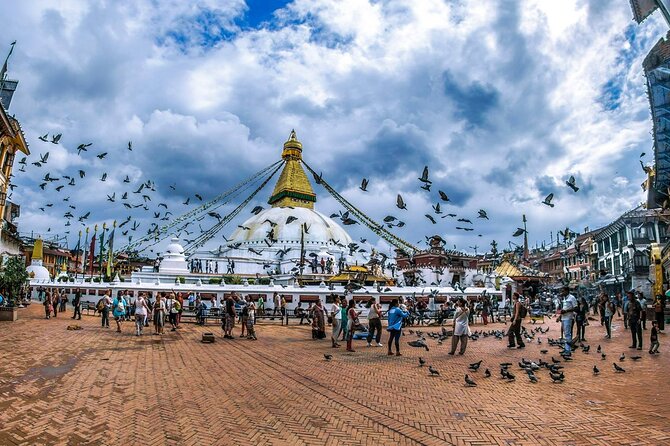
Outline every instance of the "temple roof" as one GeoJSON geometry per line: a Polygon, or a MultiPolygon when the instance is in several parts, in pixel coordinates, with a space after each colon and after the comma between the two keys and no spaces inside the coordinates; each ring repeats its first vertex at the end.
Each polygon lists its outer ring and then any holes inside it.
{"type": "Polygon", "coordinates": [[[310,182],[301,165],[302,153],[302,145],[297,139],[295,132],[292,129],[289,139],[285,142],[282,154],[285,164],[268,203],[275,207],[282,207],[287,206],[313,209],[313,203],[316,202],[316,195],[313,190],[310,182]]]}

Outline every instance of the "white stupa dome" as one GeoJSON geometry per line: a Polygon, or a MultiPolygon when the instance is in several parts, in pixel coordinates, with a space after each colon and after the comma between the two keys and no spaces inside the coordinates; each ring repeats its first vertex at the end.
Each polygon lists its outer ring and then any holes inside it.
{"type": "Polygon", "coordinates": [[[30,279],[33,279],[42,281],[46,281],[50,280],[50,274],[48,270],[42,265],[42,260],[32,260],[31,264],[25,269],[28,274],[30,279]]]}
{"type": "Polygon", "coordinates": [[[188,274],[188,266],[186,258],[184,254],[184,249],[179,242],[179,238],[173,237],[170,244],[167,246],[162,259],[160,263],[159,270],[160,273],[180,274],[188,274]]]}
{"type": "Polygon", "coordinates": [[[352,239],[342,227],[330,218],[312,209],[301,207],[274,207],[262,211],[248,219],[235,230],[229,239],[229,245],[240,243],[244,245],[265,245],[265,240],[269,238],[269,230],[273,231],[272,236],[279,245],[301,244],[302,232],[301,228],[304,223],[307,231],[304,235],[304,244],[319,249],[324,246],[333,246],[337,244],[346,245],[352,243],[352,239]],[[288,217],[294,217],[291,222],[287,223],[288,217]]]}

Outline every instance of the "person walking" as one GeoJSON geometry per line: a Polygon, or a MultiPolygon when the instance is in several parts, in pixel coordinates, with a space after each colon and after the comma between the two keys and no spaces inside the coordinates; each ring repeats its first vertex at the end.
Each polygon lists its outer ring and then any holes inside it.
{"type": "Polygon", "coordinates": [[[511,313],[510,327],[508,331],[508,348],[516,348],[517,344],[519,349],[525,348],[525,345],[521,336],[521,323],[525,316],[523,313],[523,306],[519,300],[520,294],[515,292],[512,297],[512,301],[513,303],[511,313]]]}
{"type": "Polygon", "coordinates": [[[649,354],[659,354],[658,350],[660,346],[660,344],[658,340],[658,322],[655,320],[652,321],[652,326],[650,336],[650,347],[649,354]]]}
{"type": "Polygon", "coordinates": [[[655,319],[657,322],[659,332],[664,332],[664,326],[665,320],[664,313],[666,300],[665,295],[657,294],[654,303],[654,307],[655,319]]]}
{"type": "Polygon", "coordinates": [[[52,310],[54,318],[56,318],[59,310],[60,304],[60,295],[58,290],[56,289],[53,293],[51,298],[52,302],[52,310]]]}
{"type": "Polygon", "coordinates": [[[348,327],[347,301],[344,297],[341,302],[341,311],[340,309],[342,322],[341,328],[342,334],[342,340],[346,341],[347,337],[348,327]]]}
{"type": "Polygon", "coordinates": [[[562,287],[561,294],[562,298],[561,311],[561,320],[565,345],[563,355],[567,356],[571,355],[573,335],[573,327],[575,316],[575,312],[578,306],[576,298],[570,293],[569,287],[562,287]]]}
{"type": "Polygon", "coordinates": [[[162,296],[162,293],[157,294],[155,303],[153,305],[153,314],[154,330],[154,335],[161,335],[164,333],[164,329],[166,309],[165,303],[162,296]]]}
{"type": "Polygon", "coordinates": [[[585,337],[585,327],[588,323],[588,304],[583,296],[578,301],[578,305],[575,311],[575,320],[577,328],[577,340],[581,342],[586,342],[585,337]]]}
{"type": "Polygon", "coordinates": [[[101,317],[102,315],[101,322],[102,328],[110,328],[109,321],[109,313],[112,305],[112,301],[109,289],[108,291],[106,291],[101,300],[101,317]]]}
{"type": "Polygon", "coordinates": [[[638,296],[638,300],[640,304],[641,310],[641,315],[640,320],[642,328],[642,330],[646,330],[647,312],[647,300],[644,295],[644,294],[640,292],[638,296]]]}
{"type": "Polygon", "coordinates": [[[642,340],[641,311],[641,306],[639,301],[635,297],[633,291],[627,291],[628,301],[628,324],[631,332],[632,342],[630,348],[637,348],[638,350],[642,350],[643,341],[642,340]]]}
{"type": "Polygon", "coordinates": [[[482,303],[482,309],[481,314],[484,326],[488,325],[488,318],[491,313],[491,302],[488,296],[485,296],[482,303]]]}
{"type": "Polygon", "coordinates": [[[340,298],[335,295],[333,303],[331,306],[330,315],[332,322],[332,330],[331,334],[332,348],[340,347],[340,345],[337,341],[341,330],[342,315],[340,305],[340,298]]]}
{"type": "Polygon", "coordinates": [[[67,298],[67,294],[63,293],[60,295],[60,299],[59,310],[61,313],[65,313],[66,311],[67,304],[68,300],[67,298]]]}
{"type": "MultiPolygon", "coordinates": [[[[608,303],[610,300],[607,294],[608,293],[602,292],[599,297],[598,302],[598,307],[600,315],[601,326],[605,325],[605,317],[606,307],[608,303]]],[[[611,319],[610,322],[611,324],[611,319]]]]}
{"type": "Polygon", "coordinates": [[[224,335],[224,339],[234,339],[232,332],[234,327],[235,315],[236,317],[235,310],[234,300],[232,296],[228,296],[225,302],[224,317],[223,327],[224,335]]]}
{"type": "Polygon", "coordinates": [[[317,339],[322,339],[326,337],[325,328],[325,310],[322,305],[321,300],[318,300],[315,305],[311,307],[312,330],[313,336],[317,339]]]}
{"type": "Polygon", "coordinates": [[[167,301],[167,308],[169,312],[169,321],[171,325],[171,331],[176,331],[177,327],[177,320],[179,312],[181,307],[174,293],[171,293],[167,301]]]}
{"type": "Polygon", "coordinates": [[[370,347],[371,346],[371,342],[374,336],[375,342],[375,346],[382,347],[381,340],[382,323],[381,322],[381,307],[376,301],[374,297],[372,297],[369,302],[370,303],[368,315],[368,327],[367,346],[370,347]]]}
{"type": "Polygon", "coordinates": [[[397,299],[393,299],[387,314],[388,316],[388,322],[387,331],[389,332],[388,347],[387,355],[393,355],[392,350],[392,345],[395,344],[396,356],[401,356],[399,345],[399,342],[402,331],[402,321],[410,315],[406,310],[399,308],[399,304],[397,299]]]}
{"type": "Polygon", "coordinates": [[[245,333],[247,324],[248,312],[248,305],[247,301],[248,299],[248,295],[247,298],[242,298],[239,303],[240,307],[240,314],[239,319],[241,331],[240,338],[246,337],[245,333]]]}
{"type": "Polygon", "coordinates": [[[50,319],[52,310],[52,301],[50,293],[47,291],[45,295],[43,303],[45,311],[45,317],[46,319],[50,319]]]}
{"type": "Polygon", "coordinates": [[[140,293],[138,297],[135,300],[135,309],[134,313],[136,329],[136,336],[140,336],[142,334],[146,317],[149,311],[148,307],[147,302],[143,293],[140,293]]]}
{"type": "Polygon", "coordinates": [[[72,300],[73,308],[73,314],[72,319],[76,319],[81,320],[81,292],[79,288],[77,288],[73,296],[73,302],[72,300]]]}
{"type": "MultiPolygon", "coordinates": [[[[607,299],[603,308],[604,325],[606,329],[606,337],[611,340],[611,329],[612,319],[614,315],[616,310],[615,305],[611,300],[607,299]]],[[[602,294],[606,297],[608,296],[605,293],[602,294]]]]}
{"type": "Polygon", "coordinates": [[[117,328],[117,332],[120,333],[122,332],[121,328],[121,324],[124,319],[125,321],[126,314],[127,302],[123,296],[123,294],[119,294],[113,301],[113,315],[116,322],[117,328]]]}
{"type": "Polygon", "coordinates": [[[358,320],[359,312],[355,308],[355,300],[352,298],[349,302],[347,308],[347,317],[348,321],[347,334],[347,343],[346,350],[349,352],[355,352],[352,347],[353,336],[359,323],[359,318],[358,320]]]}
{"type": "Polygon", "coordinates": [[[257,340],[255,330],[256,310],[257,312],[256,306],[253,299],[248,295],[248,303],[246,307],[247,311],[246,321],[247,335],[247,339],[253,340],[257,340]]]}
{"type": "Polygon", "coordinates": [[[464,298],[459,298],[456,303],[456,311],[454,316],[453,327],[452,346],[449,355],[454,355],[459,342],[460,342],[460,346],[459,355],[463,355],[466,350],[469,332],[469,318],[471,310],[464,298]]]}

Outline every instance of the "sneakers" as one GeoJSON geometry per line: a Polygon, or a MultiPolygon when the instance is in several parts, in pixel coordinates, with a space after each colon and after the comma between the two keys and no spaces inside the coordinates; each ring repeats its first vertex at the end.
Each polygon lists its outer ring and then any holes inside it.
{"type": "Polygon", "coordinates": [[[378,344],[377,342],[376,347],[383,347],[383,344],[379,343],[378,344]]]}
{"type": "Polygon", "coordinates": [[[371,347],[371,343],[369,341],[367,344],[367,347],[371,347]]]}

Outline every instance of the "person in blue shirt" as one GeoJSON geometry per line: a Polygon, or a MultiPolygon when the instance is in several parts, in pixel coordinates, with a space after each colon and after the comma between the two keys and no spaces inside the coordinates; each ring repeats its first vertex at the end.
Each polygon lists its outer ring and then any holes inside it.
{"type": "Polygon", "coordinates": [[[113,313],[117,326],[117,332],[121,333],[121,322],[125,319],[126,309],[128,304],[122,294],[118,294],[112,303],[113,313]]]}
{"type": "Polygon", "coordinates": [[[409,316],[409,312],[400,308],[397,299],[393,299],[388,310],[388,322],[387,331],[389,331],[388,350],[388,355],[392,355],[392,344],[395,343],[396,356],[401,356],[399,349],[399,341],[401,334],[403,320],[409,316]]]}

